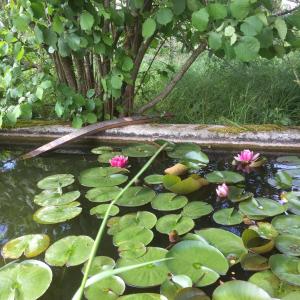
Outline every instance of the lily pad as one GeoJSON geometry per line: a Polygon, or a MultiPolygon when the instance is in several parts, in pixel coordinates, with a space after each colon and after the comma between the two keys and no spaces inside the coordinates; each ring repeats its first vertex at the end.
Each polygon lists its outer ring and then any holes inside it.
{"type": "Polygon", "coordinates": [[[113,187],[100,187],[91,189],[87,192],[85,196],[89,201],[94,202],[107,202],[115,199],[120,192],[121,190],[122,189],[116,186],[111,186],[113,187]]]}
{"type": "Polygon", "coordinates": [[[143,243],[139,242],[132,241],[129,241],[121,243],[118,249],[118,254],[119,252],[120,257],[125,258],[131,259],[140,257],[145,254],[147,249],[145,245],[143,243]]]}
{"type": "Polygon", "coordinates": [[[239,208],[242,213],[253,219],[257,216],[264,217],[269,217],[278,215],[285,212],[287,210],[287,206],[286,205],[282,205],[276,201],[266,198],[251,198],[250,200],[244,201],[239,204],[239,208]]]}
{"type": "Polygon", "coordinates": [[[144,244],[144,245],[148,245],[153,239],[154,236],[152,231],[151,230],[141,226],[131,226],[119,231],[114,235],[113,240],[114,245],[119,246],[123,243],[126,242],[130,241],[135,242],[140,242],[144,244]]]}
{"type": "Polygon", "coordinates": [[[174,246],[172,248],[167,255],[167,257],[175,258],[166,262],[171,272],[176,275],[184,275],[188,276],[192,279],[193,283],[195,283],[199,286],[209,285],[217,280],[219,276],[216,274],[225,275],[227,272],[229,267],[226,259],[220,251],[214,247],[206,244],[200,241],[187,240],[178,243],[174,246]],[[211,277],[211,274],[216,275],[211,277]]]}
{"type": "Polygon", "coordinates": [[[245,180],[245,178],[241,175],[238,173],[230,171],[214,171],[212,172],[207,174],[205,177],[210,183],[237,183],[245,180]]]}
{"type": "Polygon", "coordinates": [[[145,183],[149,184],[150,185],[161,184],[163,181],[163,176],[165,175],[154,174],[152,175],[150,175],[144,178],[145,183]]]}
{"type": "MultiPolygon", "coordinates": [[[[162,284],[167,278],[169,271],[164,261],[143,267],[138,268],[134,270],[125,272],[120,275],[128,285],[138,287],[153,287],[162,284]]],[[[144,255],[138,258],[133,259],[123,258],[119,259],[117,263],[117,267],[123,267],[161,259],[165,258],[168,251],[162,248],[153,247],[149,247],[144,255]]]]}
{"type": "Polygon", "coordinates": [[[250,229],[246,229],[243,231],[242,238],[244,245],[251,251],[260,254],[269,252],[274,249],[275,244],[273,240],[268,240],[260,237],[258,233],[255,231],[250,229]]]}
{"type": "Polygon", "coordinates": [[[168,211],[177,210],[183,207],[188,203],[188,199],[184,196],[179,196],[173,193],[160,193],[152,200],[151,204],[152,208],[157,210],[164,211],[168,211]]]}
{"type": "Polygon", "coordinates": [[[190,151],[185,153],[181,158],[184,162],[190,162],[202,165],[205,165],[209,163],[209,160],[207,155],[203,152],[199,150],[197,151],[193,150],[195,151],[190,151]]]}
{"type": "Polygon", "coordinates": [[[80,192],[78,191],[73,191],[63,194],[58,193],[56,190],[44,190],[39,194],[35,196],[34,201],[37,205],[44,206],[55,206],[64,205],[72,202],[76,200],[80,197],[80,192]]]}
{"type": "Polygon", "coordinates": [[[125,215],[120,218],[119,222],[119,226],[120,230],[124,229],[131,226],[140,226],[148,229],[152,229],[155,225],[157,221],[157,220],[156,216],[152,213],[147,211],[139,211],[135,213],[130,213],[125,215]]]}
{"type": "Polygon", "coordinates": [[[244,191],[244,189],[233,186],[230,186],[229,189],[228,199],[232,202],[234,203],[241,202],[253,197],[253,193],[247,192],[244,191]]]}
{"type": "Polygon", "coordinates": [[[149,188],[148,187],[134,186],[135,187],[130,187],[128,188],[117,202],[117,205],[121,206],[130,207],[135,207],[142,206],[146,204],[151,202],[155,196],[155,192],[149,188]]]}
{"type": "Polygon", "coordinates": [[[239,280],[235,280],[233,281],[225,282],[225,283],[216,288],[213,294],[213,300],[268,300],[272,300],[268,293],[259,287],[252,283],[244,281],[239,280]]]}
{"type": "Polygon", "coordinates": [[[177,293],[175,298],[173,299],[176,300],[210,300],[210,296],[209,298],[201,289],[193,288],[185,288],[183,289],[182,289],[177,293]]]}
{"type": "Polygon", "coordinates": [[[183,216],[179,214],[172,214],[161,217],[157,222],[156,227],[157,231],[161,233],[168,234],[173,231],[176,231],[178,235],[182,235],[192,230],[195,225],[194,221],[191,218],[183,216]]]}
{"type": "Polygon", "coordinates": [[[278,189],[287,189],[291,188],[293,183],[293,179],[291,175],[286,171],[277,171],[274,178],[270,178],[268,181],[269,184],[274,187],[278,189]]]}
{"type": "Polygon", "coordinates": [[[169,299],[174,299],[178,292],[184,288],[192,287],[193,285],[192,281],[188,276],[184,275],[176,275],[169,278],[165,281],[164,281],[160,287],[160,293],[165,296],[169,299]]]}
{"type": "Polygon", "coordinates": [[[225,225],[237,225],[243,222],[243,215],[238,211],[233,208],[224,208],[226,209],[222,209],[214,213],[213,216],[214,221],[218,224],[225,225]]]}
{"type": "Polygon", "coordinates": [[[123,154],[124,155],[130,157],[138,157],[136,158],[144,157],[148,157],[153,156],[158,149],[157,146],[152,145],[148,144],[136,144],[125,148],[122,150],[123,154]]]}
{"type": "Polygon", "coordinates": [[[71,185],[75,180],[74,176],[71,174],[55,174],[57,175],[52,175],[45,178],[41,180],[37,183],[37,186],[41,189],[47,190],[58,189],[71,185]]]}
{"type": "Polygon", "coordinates": [[[169,190],[174,193],[179,194],[183,194],[181,195],[188,194],[194,192],[198,190],[202,187],[207,185],[208,183],[205,179],[195,174],[192,174],[187,178],[183,180],[178,176],[172,175],[165,175],[163,178],[163,184],[166,189],[169,190]]]}
{"type": "Polygon", "coordinates": [[[119,185],[127,181],[128,177],[125,175],[119,173],[127,172],[125,171],[127,170],[121,168],[111,167],[95,167],[97,168],[92,168],[85,170],[84,171],[80,173],[79,182],[80,180],[81,185],[88,187],[110,187],[114,186],[119,185]]]}
{"type": "Polygon", "coordinates": [[[253,225],[248,228],[255,231],[261,238],[270,240],[275,238],[278,236],[278,232],[273,226],[273,225],[267,222],[257,222],[256,225],[253,225]]]}
{"type": "Polygon", "coordinates": [[[132,294],[120,297],[119,300],[167,300],[167,298],[159,294],[149,293],[139,293],[135,294],[132,294]]]}
{"type": "Polygon", "coordinates": [[[167,155],[171,158],[183,159],[184,156],[188,153],[192,151],[195,152],[201,152],[201,148],[198,145],[190,143],[179,143],[181,144],[176,144],[173,148],[168,150],[167,153],[167,155]]]}
{"type": "Polygon", "coordinates": [[[213,207],[209,204],[207,202],[199,201],[192,201],[194,202],[189,202],[184,208],[182,214],[184,216],[189,217],[193,219],[197,219],[201,217],[209,214],[213,211],[213,207]]]}
{"type": "Polygon", "coordinates": [[[43,252],[47,249],[50,243],[50,239],[48,235],[42,234],[31,234],[29,235],[25,235],[9,241],[3,247],[1,253],[4,259],[10,258],[11,259],[17,259],[23,255],[28,258],[31,258],[37,256],[43,252]]]}
{"type": "Polygon", "coordinates": [[[124,154],[121,152],[106,152],[101,154],[100,154],[97,159],[99,163],[109,163],[109,159],[110,161],[113,157],[117,156],[120,156],[124,154]]]}
{"type": "Polygon", "coordinates": [[[300,256],[300,238],[299,236],[284,234],[285,235],[280,235],[276,238],[275,243],[276,248],[282,253],[287,255],[294,256],[300,256]]]}
{"type": "Polygon", "coordinates": [[[296,156],[281,156],[276,159],[276,161],[282,163],[286,163],[294,165],[296,164],[300,164],[300,158],[296,156]]]}
{"type": "Polygon", "coordinates": [[[272,271],[279,279],[292,285],[299,286],[300,286],[300,271],[299,267],[300,263],[300,259],[295,257],[282,254],[275,254],[270,257],[269,262],[272,271]]]}
{"type": "Polygon", "coordinates": [[[269,269],[270,267],[268,263],[268,259],[265,257],[255,253],[251,253],[251,252],[242,257],[241,262],[241,267],[246,271],[260,271],[269,269]]]}
{"type": "Polygon", "coordinates": [[[57,241],[48,248],[45,254],[45,260],[49,265],[54,266],[62,266],[66,265],[67,267],[79,265],[83,263],[88,260],[92,247],[94,243],[94,240],[88,236],[68,236],[57,241]]]}
{"type": "MultiPolygon", "coordinates": [[[[105,215],[107,210],[108,210],[109,204],[101,204],[97,206],[92,208],[90,211],[91,216],[92,215],[96,215],[98,219],[99,218],[104,218],[105,215]]],[[[116,216],[119,212],[120,211],[118,207],[119,206],[113,205],[111,208],[109,215],[110,216],[116,216]]]]}
{"type": "MultiPolygon", "coordinates": [[[[115,266],[115,262],[112,258],[105,256],[97,256],[93,259],[89,275],[90,276],[92,276],[104,271],[113,269],[115,266]]],[[[87,265],[87,261],[82,268],[82,273],[86,273],[85,272],[87,265]]]]}
{"type": "Polygon", "coordinates": [[[227,259],[232,264],[239,262],[242,256],[248,252],[243,243],[242,239],[238,236],[228,231],[222,229],[216,228],[210,228],[196,231],[196,234],[203,238],[211,245],[215,247],[220,250],[227,259]]]}
{"type": "Polygon", "coordinates": [[[119,296],[123,294],[125,290],[125,284],[123,280],[119,277],[117,276],[112,276],[101,280],[86,288],[84,293],[85,297],[89,300],[115,300],[119,298],[119,296]]]}
{"type": "Polygon", "coordinates": [[[102,146],[94,148],[90,151],[94,154],[95,154],[99,155],[104,153],[113,151],[113,148],[109,146],[102,146]]]}
{"type": "Polygon", "coordinates": [[[288,210],[297,215],[300,215],[300,191],[296,192],[297,191],[292,191],[294,192],[289,192],[284,194],[284,198],[288,201],[288,210]]]}
{"type": "Polygon", "coordinates": [[[26,260],[20,263],[14,263],[11,265],[0,271],[0,300],[17,299],[27,299],[34,300],[38,299],[46,292],[49,287],[52,280],[52,272],[49,266],[44,263],[40,261],[34,260],[26,260]]]}
{"type": "Polygon", "coordinates": [[[64,222],[74,218],[80,214],[83,208],[79,207],[80,203],[75,201],[65,205],[55,206],[49,206],[43,207],[39,209],[34,213],[33,218],[34,221],[41,224],[54,224],[64,222]]]}
{"type": "Polygon", "coordinates": [[[287,234],[296,235],[300,236],[300,216],[296,215],[281,215],[283,216],[279,216],[275,217],[272,221],[272,224],[277,231],[281,234],[287,234]]]}

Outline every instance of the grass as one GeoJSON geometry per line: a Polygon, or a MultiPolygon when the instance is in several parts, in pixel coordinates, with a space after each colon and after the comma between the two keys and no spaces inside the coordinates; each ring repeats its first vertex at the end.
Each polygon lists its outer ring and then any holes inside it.
{"type": "MultiPolygon", "coordinates": [[[[254,62],[247,64],[210,57],[206,54],[199,58],[193,65],[168,98],[157,107],[155,111],[172,113],[175,117],[169,122],[180,123],[195,123],[226,124],[233,122],[240,124],[261,124],[300,125],[300,84],[296,82],[295,71],[300,75],[300,52],[290,54],[287,58],[270,60],[260,59],[254,62]]],[[[165,74],[168,69],[166,64],[171,60],[171,65],[174,64],[176,69],[184,62],[184,56],[171,57],[164,53],[155,64],[143,87],[143,92],[139,93],[137,102],[140,106],[146,99],[151,99],[161,90],[166,83],[165,74]]],[[[142,67],[147,69],[147,63],[142,67]]]]}

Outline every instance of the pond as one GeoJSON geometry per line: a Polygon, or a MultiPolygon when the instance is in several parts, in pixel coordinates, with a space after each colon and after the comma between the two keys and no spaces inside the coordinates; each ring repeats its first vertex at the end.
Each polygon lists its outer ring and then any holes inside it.
{"type": "MultiPolygon", "coordinates": [[[[198,146],[189,144],[171,144],[159,155],[145,172],[118,201],[112,210],[106,233],[96,255],[102,256],[93,267],[92,273],[117,266],[125,266],[168,257],[172,259],[119,274],[111,279],[103,280],[86,290],[86,299],[129,299],[133,300],[166,299],[160,293],[170,299],[211,299],[221,300],[266,299],[300,299],[300,234],[300,157],[289,155],[262,154],[251,165],[234,159],[237,153],[201,150],[198,146]],[[144,296],[123,297],[135,293],[152,293],[144,296]],[[169,175],[164,176],[166,168],[169,175]]],[[[86,151],[79,150],[67,153],[54,153],[30,160],[14,162],[7,159],[18,154],[18,150],[0,147],[0,245],[2,249],[0,268],[13,260],[13,265],[0,269],[0,300],[21,299],[22,280],[18,281],[13,297],[9,298],[5,292],[22,270],[14,271],[26,260],[47,262],[51,269],[43,264],[45,278],[38,291],[27,299],[71,299],[82,281],[82,268],[88,257],[92,243],[97,233],[108,204],[156,151],[158,146],[148,145],[135,145],[118,147],[101,147],[86,151]],[[126,168],[111,168],[108,162],[112,157],[121,154],[129,157],[126,168]],[[1,282],[2,278],[10,278],[11,282],[1,282]],[[59,177],[55,174],[73,174],[59,177]],[[32,234],[43,234],[40,236],[26,236],[32,234]],[[66,237],[60,244],[52,245],[66,237]],[[10,242],[19,237],[23,238],[10,242]]],[[[22,284],[28,284],[34,277],[27,281],[25,276],[22,284]]]]}

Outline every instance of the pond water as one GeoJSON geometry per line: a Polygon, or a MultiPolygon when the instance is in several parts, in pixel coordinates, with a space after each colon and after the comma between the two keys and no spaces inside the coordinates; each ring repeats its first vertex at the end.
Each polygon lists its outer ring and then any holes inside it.
{"type": "MultiPolygon", "coordinates": [[[[4,246],[11,239],[28,234],[39,233],[47,234],[51,240],[51,244],[60,239],[69,235],[86,235],[95,238],[101,220],[89,214],[91,208],[100,203],[92,203],[85,198],[85,194],[90,189],[79,184],[78,177],[83,170],[94,167],[107,166],[107,164],[100,164],[97,160],[97,156],[89,151],[78,151],[74,153],[53,153],[42,157],[24,161],[19,161],[16,165],[8,164],[0,172],[0,247],[4,246]],[[69,173],[74,175],[76,179],[75,183],[68,187],[64,188],[64,191],[80,190],[81,195],[78,201],[81,203],[82,213],[74,219],[62,223],[49,225],[39,224],[33,221],[33,214],[40,207],[33,202],[34,197],[42,191],[37,186],[37,182],[49,175],[69,173]]],[[[243,223],[232,226],[219,225],[211,218],[214,212],[224,208],[233,207],[238,207],[238,203],[233,203],[227,199],[219,201],[216,195],[216,184],[210,184],[186,196],[189,201],[204,201],[212,205],[214,211],[207,215],[194,219],[195,226],[190,232],[211,227],[224,229],[240,236],[249,225],[243,223]]],[[[275,187],[268,183],[269,179],[275,176],[279,164],[276,160],[280,155],[264,155],[267,159],[267,163],[263,167],[256,168],[249,173],[239,172],[245,176],[245,180],[242,184],[247,192],[252,192],[256,198],[261,197],[268,198],[279,201],[282,190],[275,187]]],[[[48,300],[59,299],[71,299],[79,285],[82,277],[81,269],[82,265],[74,267],[51,267],[54,277],[50,287],[40,299],[48,300]]],[[[201,169],[193,172],[203,176],[215,170],[227,170],[236,171],[236,167],[232,166],[234,152],[223,152],[205,151],[211,163],[201,169]]],[[[230,268],[226,276],[221,276],[214,284],[201,288],[210,296],[219,283],[234,279],[247,280],[255,272],[245,271],[238,264],[230,268]]],[[[135,185],[143,185],[143,178],[152,174],[163,174],[166,168],[174,165],[179,160],[170,158],[163,152],[154,162],[135,185]]],[[[103,255],[118,259],[118,249],[112,244],[112,235],[105,235],[97,255],[103,255]]],[[[139,210],[149,211],[155,214],[157,218],[174,213],[179,213],[181,209],[170,212],[154,210],[149,203],[139,208],[131,207],[120,207],[119,216],[139,210]]],[[[159,233],[154,229],[155,234],[150,246],[166,248],[170,249],[169,235],[159,233]]],[[[130,169],[129,178],[133,177],[149,158],[129,158],[130,169]]],[[[127,287],[125,294],[140,292],[152,292],[159,293],[159,287],[138,289],[133,287],[127,287]]],[[[169,192],[160,184],[150,186],[156,193],[169,192]]],[[[9,261],[1,258],[0,267],[9,261]]],[[[34,259],[44,260],[44,253],[34,259]]],[[[0,153],[8,149],[0,146],[0,153]]],[[[278,250],[273,250],[270,254],[279,253],[278,250]]],[[[19,151],[13,150],[12,154],[16,155],[19,151]]],[[[289,169],[294,168],[290,164],[289,169]]],[[[263,221],[272,220],[267,218],[263,221]]]]}

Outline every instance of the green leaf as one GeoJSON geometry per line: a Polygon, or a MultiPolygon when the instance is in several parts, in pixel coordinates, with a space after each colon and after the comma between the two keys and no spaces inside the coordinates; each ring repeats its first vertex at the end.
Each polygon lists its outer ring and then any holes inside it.
{"type": "Polygon", "coordinates": [[[194,202],[189,202],[184,208],[181,215],[189,217],[193,219],[197,219],[201,217],[209,214],[213,211],[213,207],[209,204],[207,202],[199,201],[192,201],[194,202]]]}
{"type": "Polygon", "coordinates": [[[220,3],[213,3],[208,5],[208,9],[209,15],[210,15],[212,19],[217,20],[221,20],[225,18],[226,18],[227,14],[227,7],[224,5],[220,3]]]}
{"type": "Polygon", "coordinates": [[[197,11],[192,14],[192,24],[198,31],[202,32],[206,30],[209,22],[209,15],[206,8],[203,8],[197,11]]]}
{"type": "Polygon", "coordinates": [[[245,178],[243,176],[236,172],[228,171],[214,171],[210,173],[209,173],[205,176],[209,183],[237,183],[245,180],[245,178]]]}
{"type": "MultiPolygon", "coordinates": [[[[92,215],[96,215],[100,220],[100,218],[103,219],[105,215],[105,214],[108,209],[110,205],[111,204],[101,204],[97,206],[92,208],[90,211],[91,216],[92,215]]],[[[116,216],[118,214],[120,210],[119,210],[118,206],[114,205],[110,208],[109,216],[116,216]]]]}
{"type": "Polygon", "coordinates": [[[210,32],[209,35],[208,41],[209,45],[210,48],[216,50],[220,49],[222,46],[222,35],[219,33],[214,32],[210,32]]]}
{"type": "Polygon", "coordinates": [[[246,18],[240,28],[244,35],[251,36],[255,36],[261,32],[263,28],[264,25],[260,19],[256,16],[251,16],[247,18],[246,18]]]}
{"type": "Polygon", "coordinates": [[[94,23],[94,19],[93,15],[91,15],[88,11],[84,11],[80,16],[80,25],[82,30],[91,30],[92,27],[94,23]]]}
{"type": "Polygon", "coordinates": [[[142,35],[145,39],[151,37],[154,33],[156,29],[156,24],[155,20],[151,18],[147,18],[145,22],[143,24],[142,31],[142,35]]]}
{"type": "Polygon", "coordinates": [[[123,149],[123,151],[122,151],[125,156],[134,157],[149,157],[153,155],[157,150],[157,146],[152,145],[148,144],[134,144],[123,149]]]}
{"type": "Polygon", "coordinates": [[[160,193],[152,200],[151,204],[152,208],[157,210],[164,211],[168,211],[177,210],[183,207],[188,203],[188,199],[184,196],[177,196],[176,194],[172,193],[160,193]]]}
{"type": "Polygon", "coordinates": [[[82,118],[81,118],[77,116],[75,116],[72,121],[72,126],[73,128],[77,128],[78,129],[82,127],[83,123],[83,122],[82,118]]]}
{"type": "Polygon", "coordinates": [[[34,203],[35,203],[40,206],[47,206],[51,205],[56,206],[68,204],[76,200],[80,197],[80,192],[78,191],[74,191],[68,192],[64,194],[59,193],[57,190],[44,190],[39,194],[34,197],[34,203]]]}
{"type": "Polygon", "coordinates": [[[37,41],[37,42],[41,44],[43,41],[44,40],[43,33],[38,26],[39,25],[35,25],[34,29],[35,37],[37,41]]]}
{"type": "Polygon", "coordinates": [[[126,56],[123,61],[122,66],[122,70],[126,72],[128,72],[132,70],[134,66],[134,63],[132,59],[128,56],[126,56]]]}
{"type": "Polygon", "coordinates": [[[249,14],[250,10],[250,1],[248,0],[232,0],[231,4],[230,5],[230,10],[233,17],[237,19],[244,19],[249,14]]]}
{"type": "Polygon", "coordinates": [[[195,224],[193,220],[189,217],[186,217],[179,214],[169,214],[171,215],[166,215],[160,218],[157,222],[156,226],[156,230],[161,233],[168,234],[172,232],[172,231],[176,231],[179,235],[182,235],[188,232],[194,228],[195,224]]]}
{"type": "Polygon", "coordinates": [[[38,188],[43,189],[45,190],[62,188],[70,185],[75,181],[74,176],[71,174],[56,174],[47,177],[41,180],[37,183],[38,188]]]}
{"type": "Polygon", "coordinates": [[[202,5],[200,1],[201,0],[187,0],[187,6],[189,10],[194,12],[195,11],[199,10],[202,5]]]}
{"type": "Polygon", "coordinates": [[[49,46],[54,47],[52,48],[56,49],[56,45],[58,40],[57,35],[55,32],[50,29],[46,29],[43,31],[44,39],[45,43],[49,46]]]}
{"type": "Polygon", "coordinates": [[[85,115],[86,116],[86,120],[89,124],[93,124],[97,122],[97,117],[95,113],[90,112],[85,115]]]}
{"type": "Polygon", "coordinates": [[[179,15],[180,15],[185,11],[186,5],[186,0],[172,0],[173,4],[173,10],[174,14],[178,16],[179,15]]]}
{"type": "MultiPolygon", "coordinates": [[[[115,262],[112,258],[105,256],[97,256],[93,259],[91,268],[88,276],[92,276],[104,271],[113,269],[115,266],[115,262]]],[[[87,266],[87,261],[82,268],[82,273],[84,274],[86,270],[87,266]]]]}
{"type": "Polygon", "coordinates": [[[43,96],[44,90],[41,86],[38,86],[36,91],[36,95],[39,100],[42,100],[43,96]]]}
{"type": "Polygon", "coordinates": [[[28,25],[30,21],[30,18],[27,16],[23,14],[19,14],[21,15],[17,15],[13,20],[12,19],[14,27],[20,32],[24,32],[28,29],[28,25]]]}
{"type": "Polygon", "coordinates": [[[231,225],[229,226],[241,224],[243,220],[243,215],[238,211],[237,211],[233,208],[224,208],[214,213],[213,216],[214,221],[218,224],[225,225],[231,225]]]}
{"type": "Polygon", "coordinates": [[[113,240],[114,245],[119,246],[125,242],[131,241],[132,242],[140,242],[144,244],[145,245],[147,245],[153,240],[154,236],[153,232],[149,229],[139,225],[135,225],[137,226],[131,226],[119,231],[114,235],[113,240]]]}
{"type": "Polygon", "coordinates": [[[166,25],[172,21],[173,19],[173,13],[171,9],[167,8],[160,8],[157,13],[156,16],[157,22],[162,25],[166,25]]]}
{"type": "Polygon", "coordinates": [[[18,53],[17,52],[16,60],[19,61],[23,58],[25,51],[24,52],[24,48],[23,45],[18,53]]]}
{"type": "Polygon", "coordinates": [[[112,75],[111,80],[111,84],[113,88],[118,90],[121,89],[123,82],[123,80],[121,76],[119,75],[112,75]]]}
{"type": "Polygon", "coordinates": [[[274,23],[275,28],[277,29],[279,37],[283,40],[285,40],[287,33],[287,29],[288,31],[286,23],[283,18],[278,17],[278,19],[277,17],[274,23]]]}
{"type": "Polygon", "coordinates": [[[57,15],[55,15],[53,19],[52,27],[53,31],[54,31],[59,34],[61,34],[64,30],[64,26],[59,16],[57,15]]]}
{"type": "Polygon", "coordinates": [[[260,48],[260,44],[259,42],[256,38],[248,36],[246,36],[241,38],[240,42],[234,47],[235,55],[236,53],[237,58],[244,62],[248,62],[253,60],[257,58],[260,48]]]}
{"type": "Polygon", "coordinates": [[[114,186],[112,187],[103,187],[90,189],[86,194],[85,196],[89,201],[94,202],[107,202],[112,200],[119,194],[121,190],[119,187],[114,186]]]}

